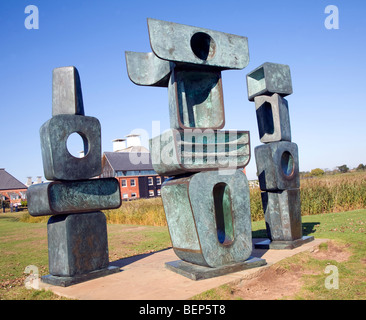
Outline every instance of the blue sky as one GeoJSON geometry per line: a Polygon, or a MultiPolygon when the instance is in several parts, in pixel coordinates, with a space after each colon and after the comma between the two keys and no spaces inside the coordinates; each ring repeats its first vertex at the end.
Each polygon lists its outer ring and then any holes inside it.
{"type": "Polygon", "coordinates": [[[125,1],[109,0],[103,1],[37,0],[1,0],[0,5],[0,38],[1,42],[0,59],[0,132],[2,140],[0,155],[0,165],[24,183],[27,177],[43,176],[43,170],[40,146],[39,129],[52,115],[52,70],[57,67],[74,65],[80,73],[86,115],[99,118],[102,128],[102,151],[112,151],[112,139],[122,138],[136,129],[142,129],[151,134],[153,121],[160,121],[161,133],[169,127],[167,88],[143,87],[134,85],[127,76],[124,51],[151,52],[146,21],[148,17],[230,33],[248,37],[249,45],[250,63],[244,70],[222,72],[226,122],[225,129],[249,130],[251,134],[251,147],[252,157],[247,169],[248,179],[256,179],[254,147],[260,145],[254,103],[247,100],[246,74],[265,62],[283,63],[290,65],[294,92],[288,98],[293,142],[298,143],[301,172],[317,168],[333,168],[346,163],[351,169],[361,163],[366,164],[366,105],[365,100],[366,2],[361,0],[338,1],[332,0],[293,1],[289,0],[237,1],[125,1]],[[327,30],[323,24],[327,16],[324,12],[327,5],[336,5],[339,10],[339,30],[327,30]],[[24,22],[28,14],[24,14],[25,7],[31,4],[39,8],[39,30],[25,29],[24,22]]]}

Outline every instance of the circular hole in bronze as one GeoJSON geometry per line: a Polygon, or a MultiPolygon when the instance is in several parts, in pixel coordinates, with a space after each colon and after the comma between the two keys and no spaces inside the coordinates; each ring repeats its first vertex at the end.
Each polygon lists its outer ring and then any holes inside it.
{"type": "Polygon", "coordinates": [[[88,145],[88,141],[85,135],[79,132],[72,132],[67,139],[67,149],[70,154],[74,157],[78,158],[82,158],[86,156],[88,152],[89,147],[88,145]]]}
{"type": "Polygon", "coordinates": [[[198,58],[205,61],[210,59],[214,56],[216,48],[216,45],[213,39],[206,33],[200,32],[196,32],[191,38],[190,44],[193,52],[198,58]]]}

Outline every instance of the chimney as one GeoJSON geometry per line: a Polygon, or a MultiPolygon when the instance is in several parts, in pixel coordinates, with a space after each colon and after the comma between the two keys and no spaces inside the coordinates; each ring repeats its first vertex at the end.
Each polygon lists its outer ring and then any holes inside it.
{"type": "Polygon", "coordinates": [[[141,146],[141,144],[140,135],[136,134],[131,134],[126,136],[127,140],[127,148],[131,147],[140,146],[141,146]]]}
{"type": "Polygon", "coordinates": [[[36,184],[41,184],[42,182],[42,178],[41,180],[42,176],[37,176],[36,184]]]}
{"type": "Polygon", "coordinates": [[[116,140],[112,140],[113,144],[113,152],[117,152],[122,150],[126,148],[126,139],[114,139],[116,140]]]}
{"type": "Polygon", "coordinates": [[[31,177],[27,177],[26,187],[27,185],[28,187],[32,185],[32,177],[30,176],[31,177]]]}

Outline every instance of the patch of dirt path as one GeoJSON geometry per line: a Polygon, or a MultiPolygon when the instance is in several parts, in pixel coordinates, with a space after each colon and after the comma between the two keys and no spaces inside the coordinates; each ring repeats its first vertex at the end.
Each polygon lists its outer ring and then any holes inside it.
{"type": "Polygon", "coordinates": [[[288,270],[280,266],[273,265],[268,268],[257,277],[243,282],[236,287],[233,294],[245,300],[272,300],[284,298],[286,296],[291,296],[300,290],[303,284],[301,279],[303,272],[299,267],[298,270],[288,270]]]}
{"type": "MultiPolygon", "coordinates": [[[[290,299],[295,296],[296,293],[299,292],[304,283],[301,277],[305,274],[314,274],[314,271],[308,270],[306,268],[306,263],[304,264],[293,264],[286,267],[276,264],[269,267],[262,272],[255,278],[241,281],[241,283],[233,287],[232,293],[235,297],[239,297],[245,300],[273,300],[286,298],[290,299]]],[[[318,248],[311,252],[310,256],[316,259],[323,260],[334,260],[338,262],[346,262],[352,253],[347,249],[349,246],[340,244],[329,240],[324,248],[318,248]]]]}
{"type": "Polygon", "coordinates": [[[327,244],[327,249],[319,249],[319,248],[313,251],[312,256],[314,258],[321,260],[334,260],[338,262],[343,262],[348,261],[348,260],[351,255],[351,253],[348,249],[350,245],[344,245],[337,243],[333,241],[328,241],[327,244]]]}

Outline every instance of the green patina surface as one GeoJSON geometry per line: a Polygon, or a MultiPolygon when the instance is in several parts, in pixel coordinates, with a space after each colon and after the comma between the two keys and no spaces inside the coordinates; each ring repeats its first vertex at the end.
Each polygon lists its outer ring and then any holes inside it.
{"type": "Polygon", "coordinates": [[[221,128],[224,124],[224,107],[222,97],[222,89],[220,80],[221,78],[220,73],[185,71],[180,71],[175,74],[176,78],[175,79],[176,82],[179,114],[180,120],[185,127],[194,128],[221,128]]]}
{"type": "Polygon", "coordinates": [[[162,198],[174,249],[184,249],[176,253],[181,259],[189,262],[212,267],[217,267],[244,261],[251,255],[252,247],[249,189],[247,179],[241,170],[236,170],[234,174],[216,171],[210,171],[197,173],[188,177],[171,180],[164,184],[162,190],[162,198]]]}
{"type": "Polygon", "coordinates": [[[61,183],[56,183],[51,186],[50,191],[50,199],[51,205],[55,211],[64,212],[75,210],[98,210],[118,207],[121,203],[120,192],[118,185],[118,181],[114,179],[92,179],[92,180],[61,183]]]}
{"type": "Polygon", "coordinates": [[[163,187],[162,191],[163,202],[170,234],[173,246],[172,247],[193,250],[200,250],[199,242],[191,209],[188,197],[188,185],[184,183],[180,184],[174,184],[163,187]]]}

